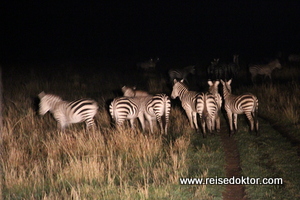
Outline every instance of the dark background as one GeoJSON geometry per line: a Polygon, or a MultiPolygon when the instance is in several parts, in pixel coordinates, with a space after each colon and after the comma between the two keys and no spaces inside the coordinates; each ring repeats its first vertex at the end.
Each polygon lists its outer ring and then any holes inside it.
{"type": "Polygon", "coordinates": [[[215,56],[224,55],[231,55],[235,53],[242,55],[274,55],[280,51],[286,53],[299,53],[300,31],[300,1],[292,1],[265,0],[257,1],[219,1],[200,0],[196,1],[72,1],[67,3],[52,1],[37,1],[33,3],[29,1],[12,1],[2,2],[1,51],[1,63],[44,62],[66,60],[74,61],[79,60],[121,60],[125,58],[130,58],[137,61],[157,56],[163,58],[196,56],[210,60],[215,56]]]}

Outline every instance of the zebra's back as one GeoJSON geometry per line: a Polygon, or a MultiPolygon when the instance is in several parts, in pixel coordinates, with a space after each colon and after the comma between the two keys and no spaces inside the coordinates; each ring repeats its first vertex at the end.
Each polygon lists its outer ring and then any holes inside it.
{"type": "Polygon", "coordinates": [[[250,93],[246,93],[248,94],[236,95],[231,95],[230,98],[229,98],[225,100],[225,109],[230,109],[233,113],[238,114],[243,114],[249,112],[254,112],[257,104],[258,107],[258,101],[257,97],[250,93]]]}
{"type": "Polygon", "coordinates": [[[41,93],[39,94],[40,100],[40,114],[42,115],[49,111],[51,112],[58,123],[62,129],[63,129],[70,124],[77,123],[85,121],[87,128],[88,129],[94,125],[94,119],[93,119],[96,114],[98,110],[98,105],[96,101],[89,99],[81,99],[74,101],[70,102],[64,101],[59,97],[55,95],[49,94],[41,93]]]}

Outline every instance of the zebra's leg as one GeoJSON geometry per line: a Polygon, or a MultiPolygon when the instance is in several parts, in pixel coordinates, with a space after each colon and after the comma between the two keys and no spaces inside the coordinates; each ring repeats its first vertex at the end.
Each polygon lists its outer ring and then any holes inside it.
{"type": "MultiPolygon", "coordinates": [[[[130,119],[130,123],[132,131],[133,130],[135,130],[135,126],[134,123],[135,119],[130,119]]],[[[120,123],[120,124],[124,124],[122,123],[124,122],[120,123]]]]}
{"type": "Polygon", "coordinates": [[[66,124],[61,122],[57,122],[57,124],[58,130],[59,130],[63,132],[65,131],[66,125],[66,124]]]}
{"type": "Polygon", "coordinates": [[[254,120],[251,112],[247,112],[249,113],[245,113],[250,123],[250,131],[252,132],[254,129],[254,120]]]}
{"type": "Polygon", "coordinates": [[[211,130],[211,132],[214,132],[215,130],[215,117],[211,117],[213,118],[209,118],[211,119],[209,120],[211,125],[210,124],[211,130]]]}
{"type": "Polygon", "coordinates": [[[207,118],[207,121],[206,122],[209,133],[213,133],[212,132],[213,126],[212,128],[213,123],[211,118],[207,118]]]}
{"type": "Polygon", "coordinates": [[[203,134],[203,138],[207,137],[206,136],[206,132],[205,119],[202,117],[200,117],[201,125],[203,134]]]}
{"type": "Polygon", "coordinates": [[[186,109],[185,112],[186,110],[186,114],[190,123],[191,128],[195,129],[193,128],[195,128],[193,122],[192,115],[192,111],[190,111],[186,109]]]}
{"type": "Polygon", "coordinates": [[[234,133],[233,129],[232,114],[230,111],[227,111],[228,122],[229,124],[230,131],[229,136],[234,133]]]}
{"type": "Polygon", "coordinates": [[[159,122],[161,134],[163,134],[164,130],[161,116],[160,115],[156,115],[156,120],[159,122]]]}
{"type": "Polygon", "coordinates": [[[88,133],[91,128],[93,132],[94,130],[95,132],[95,126],[94,119],[92,118],[90,119],[88,119],[85,121],[86,125],[86,130],[88,133]]]}
{"type": "Polygon", "coordinates": [[[165,128],[164,132],[166,136],[167,135],[168,125],[169,121],[169,117],[166,113],[165,116],[165,127],[164,130],[165,128]]]}
{"type": "Polygon", "coordinates": [[[237,114],[233,114],[233,121],[234,127],[234,131],[237,132],[237,117],[238,115],[237,114]]]}
{"type": "MultiPolygon", "coordinates": [[[[144,133],[145,129],[145,125],[144,114],[145,113],[141,112],[138,114],[138,118],[141,124],[142,130],[144,133]]],[[[151,123],[153,122],[148,122],[151,123]]]]}
{"type": "Polygon", "coordinates": [[[220,132],[220,117],[218,113],[215,115],[215,117],[216,131],[219,132],[220,132]]]}
{"type": "Polygon", "coordinates": [[[149,122],[150,130],[150,131],[152,135],[154,131],[153,130],[153,119],[150,115],[145,113],[146,120],[149,122]]]}
{"type": "Polygon", "coordinates": [[[199,129],[197,121],[197,112],[192,112],[192,115],[194,126],[195,124],[196,132],[200,131],[199,130],[199,129]]]}

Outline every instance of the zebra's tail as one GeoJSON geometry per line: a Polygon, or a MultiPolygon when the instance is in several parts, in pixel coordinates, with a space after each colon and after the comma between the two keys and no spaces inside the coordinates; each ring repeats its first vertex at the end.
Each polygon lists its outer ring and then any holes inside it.
{"type": "Polygon", "coordinates": [[[203,108],[202,117],[201,122],[203,134],[203,137],[205,137],[206,131],[206,125],[210,124],[209,123],[209,115],[207,107],[207,102],[206,104],[207,97],[205,93],[203,96],[203,105],[204,103],[203,108]]]}
{"type": "Polygon", "coordinates": [[[171,107],[171,102],[169,96],[165,95],[164,98],[164,116],[163,125],[165,133],[166,135],[167,133],[167,128],[169,120],[169,115],[171,107]]]}
{"type": "Polygon", "coordinates": [[[255,129],[255,130],[258,135],[258,107],[259,105],[258,100],[259,99],[255,98],[254,105],[254,110],[253,114],[255,129]]]}

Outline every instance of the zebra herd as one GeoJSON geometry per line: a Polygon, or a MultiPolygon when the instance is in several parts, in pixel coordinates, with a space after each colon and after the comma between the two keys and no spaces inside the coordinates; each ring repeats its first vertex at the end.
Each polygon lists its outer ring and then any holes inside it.
{"type": "MultiPolygon", "coordinates": [[[[150,126],[150,132],[154,134],[154,123],[158,122],[160,128],[161,134],[167,134],[169,119],[171,108],[171,101],[168,95],[163,93],[159,94],[151,95],[147,92],[131,87],[123,86],[122,91],[124,96],[114,98],[109,107],[109,112],[112,118],[115,122],[117,128],[123,127],[125,121],[129,120],[132,129],[135,129],[135,120],[138,119],[141,125],[143,131],[145,131],[145,118],[150,126]]],[[[218,91],[219,81],[208,81],[209,91],[201,93],[189,90],[183,79],[179,81],[174,78],[171,96],[172,99],[180,98],[182,108],[184,109],[192,128],[199,132],[198,121],[198,115],[200,118],[203,137],[206,137],[206,129],[211,133],[216,130],[218,133],[220,130],[220,116],[222,104],[222,98],[218,91]]],[[[89,99],[82,99],[70,102],[64,101],[58,96],[42,92],[38,95],[40,99],[39,110],[40,115],[43,115],[49,111],[52,113],[58,124],[58,128],[64,130],[67,125],[74,123],[85,122],[87,130],[94,127],[94,117],[99,109],[96,101],[89,99]]],[[[237,114],[245,114],[250,122],[250,130],[258,132],[258,122],[257,118],[258,106],[258,98],[251,94],[245,94],[236,96],[231,94],[231,85],[232,80],[226,81],[221,80],[223,87],[223,91],[224,107],[227,113],[228,120],[231,134],[237,131],[237,114]]]]}
{"type": "MultiPolygon", "coordinates": [[[[208,91],[202,92],[190,91],[187,86],[187,75],[195,73],[195,66],[190,66],[180,69],[170,69],[168,72],[172,85],[172,92],[170,96],[163,93],[152,95],[145,91],[138,90],[134,87],[123,86],[121,89],[123,93],[123,97],[117,97],[109,104],[109,112],[117,127],[123,127],[125,121],[129,120],[132,129],[135,129],[135,121],[137,118],[141,125],[142,130],[145,131],[147,121],[150,127],[150,132],[154,134],[154,124],[158,123],[161,134],[167,134],[171,108],[171,101],[170,97],[175,100],[178,97],[189,121],[190,127],[199,132],[198,119],[200,119],[201,128],[204,138],[207,131],[211,133],[215,131],[220,132],[220,116],[222,108],[227,113],[230,135],[237,131],[237,115],[241,114],[245,114],[250,123],[250,130],[258,133],[259,124],[257,119],[258,109],[258,98],[252,94],[248,93],[240,95],[235,95],[231,93],[231,88],[232,78],[236,77],[239,69],[238,55],[234,55],[231,64],[219,63],[219,59],[214,59],[211,63],[207,70],[208,76],[208,91]],[[221,98],[218,86],[222,83],[223,90],[221,98]]],[[[42,92],[37,96],[40,98],[39,111],[40,115],[43,115],[49,111],[52,113],[58,124],[58,128],[63,130],[69,125],[73,123],[85,122],[87,130],[94,128],[94,117],[99,109],[96,101],[89,99],[80,99],[75,101],[69,102],[63,100],[58,96],[42,92]]],[[[265,65],[249,65],[249,70],[253,84],[258,75],[263,75],[271,80],[271,73],[276,68],[281,69],[281,64],[277,58],[265,65]]],[[[142,63],[138,63],[138,66],[146,70],[150,68],[154,68],[159,59],[157,58],[142,63]]]]}

